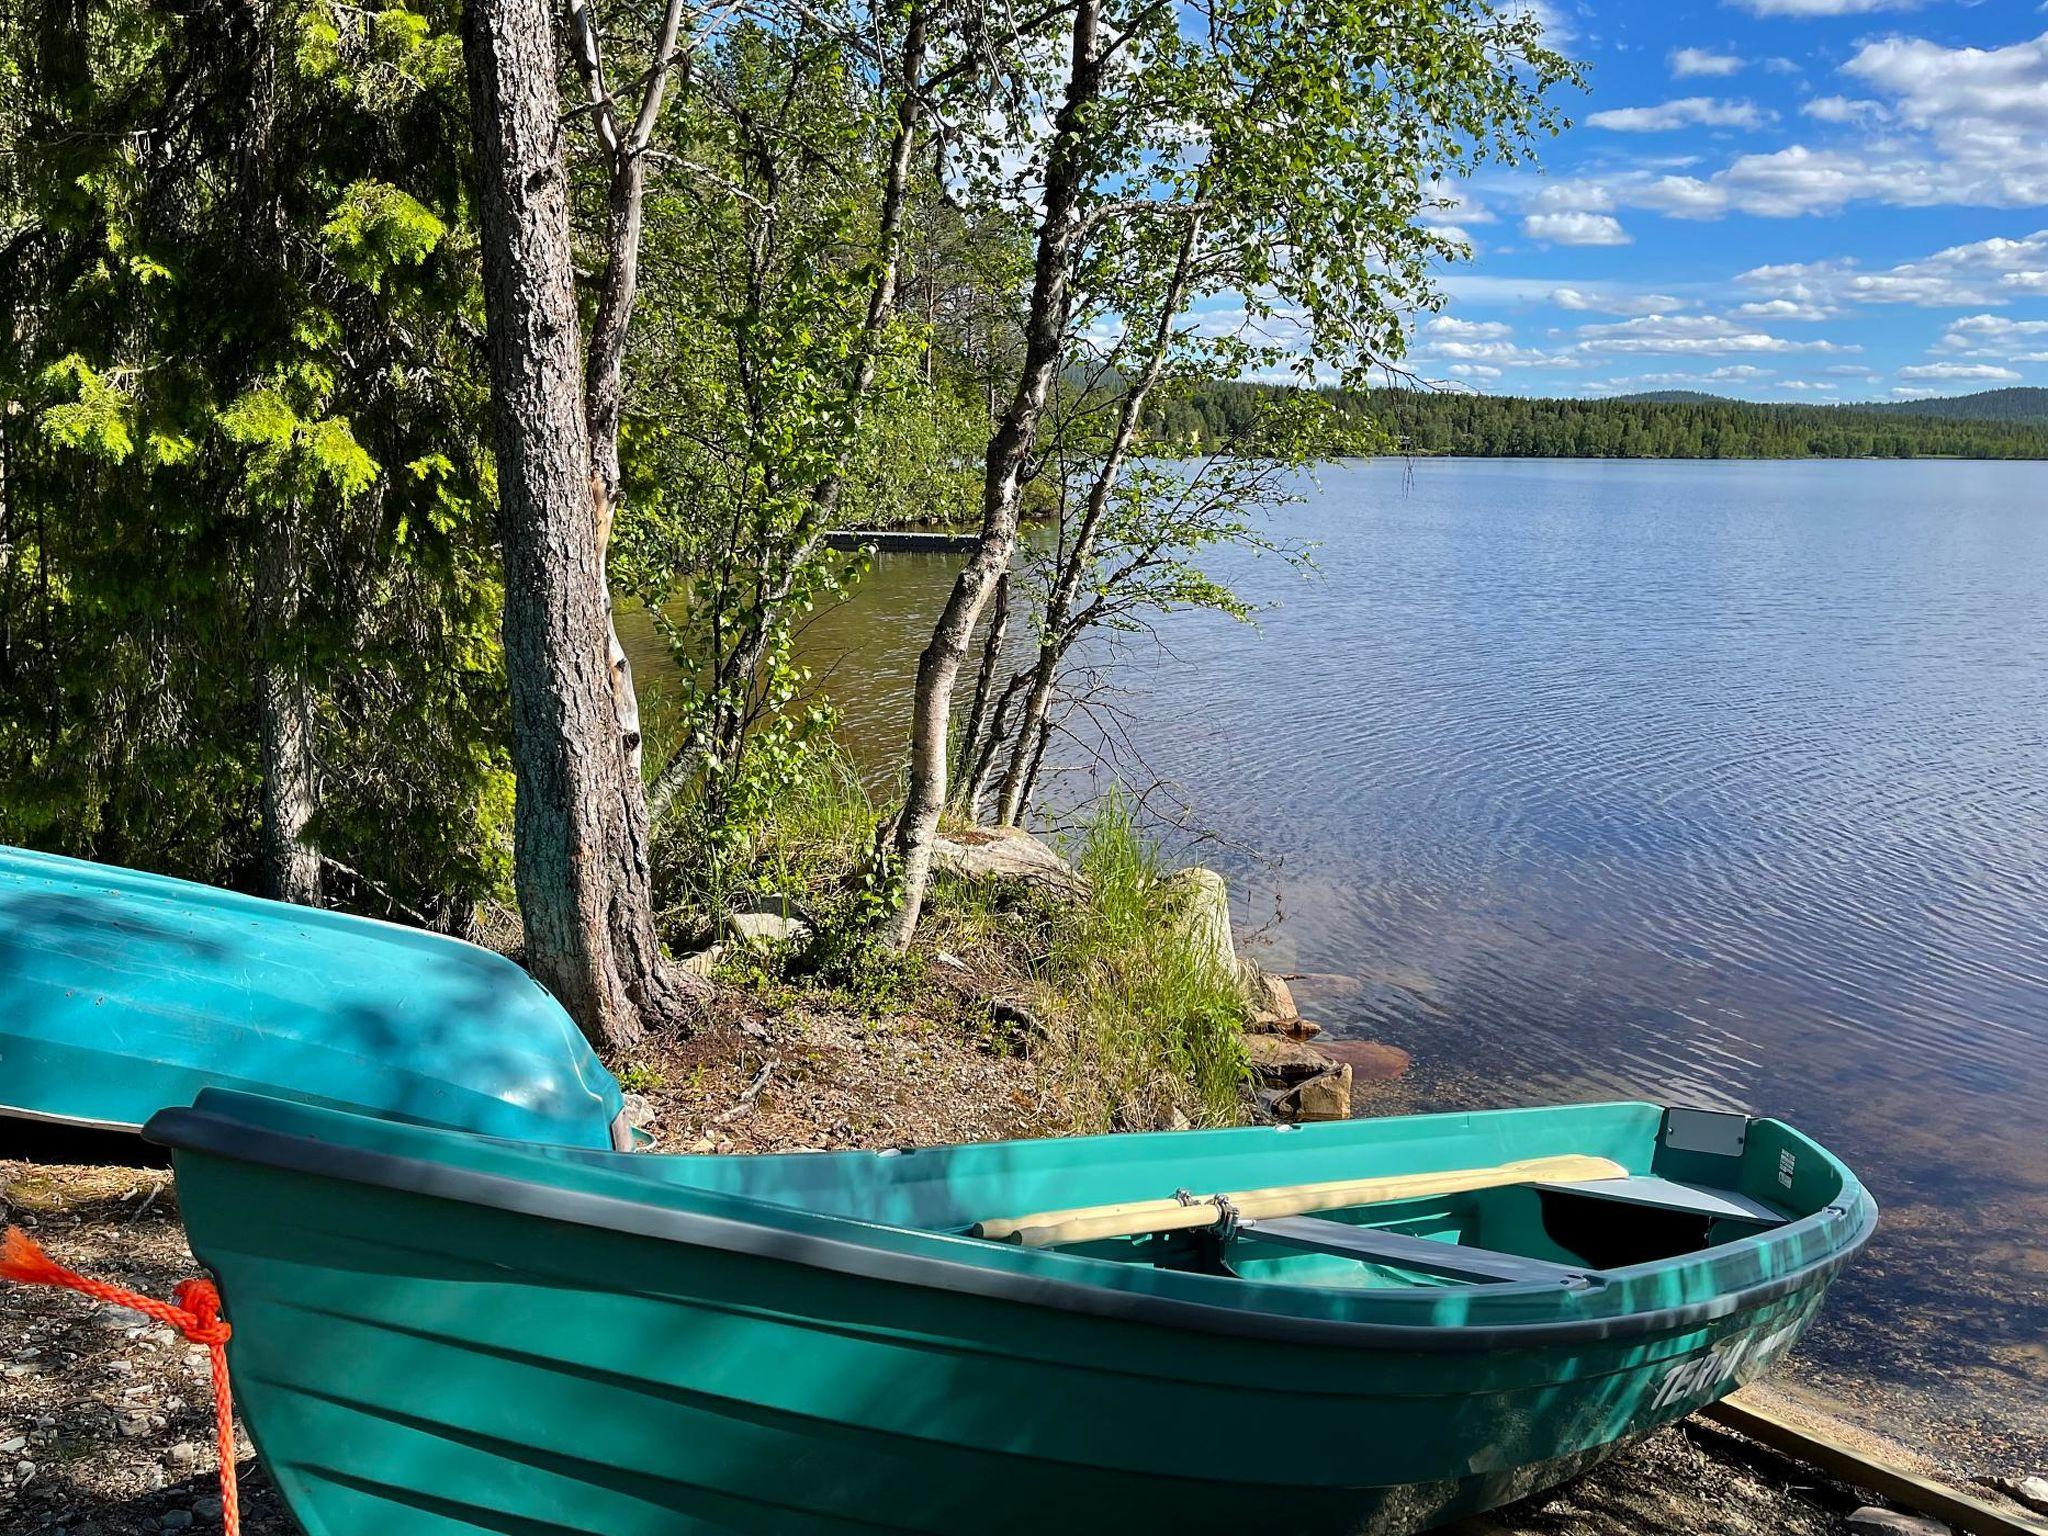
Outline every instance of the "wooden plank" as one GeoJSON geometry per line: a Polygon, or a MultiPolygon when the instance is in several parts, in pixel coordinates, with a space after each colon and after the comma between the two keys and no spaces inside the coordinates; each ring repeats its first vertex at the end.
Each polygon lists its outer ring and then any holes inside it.
{"type": "Polygon", "coordinates": [[[1856,1450],[1823,1432],[1803,1426],[1773,1411],[1733,1396],[1699,1409],[1701,1416],[1741,1433],[1794,1458],[1817,1467],[1850,1484],[1872,1490],[1901,1505],[1943,1521],[1972,1536],[2048,1536],[2048,1524],[2010,1513],[1985,1501],[1856,1450]]]}
{"type": "Polygon", "coordinates": [[[1225,1200],[1241,1219],[1283,1216],[1528,1183],[1568,1183],[1624,1177],[1627,1170],[1607,1158],[1563,1154],[1482,1168],[1403,1174],[1246,1190],[1185,1199],[1171,1198],[1051,1211],[979,1222],[971,1230],[976,1236],[1037,1247],[1214,1226],[1222,1219],[1225,1200]]]}

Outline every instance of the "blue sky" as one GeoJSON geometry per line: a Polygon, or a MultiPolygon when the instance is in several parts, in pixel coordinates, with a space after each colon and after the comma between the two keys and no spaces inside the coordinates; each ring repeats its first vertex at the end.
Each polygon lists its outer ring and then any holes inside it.
{"type": "Polygon", "coordinates": [[[1408,364],[1425,378],[1495,393],[1589,396],[1684,387],[1753,399],[1825,401],[1904,398],[2048,382],[2048,8],[2029,0],[1725,0],[1725,4],[1543,0],[1553,40],[1589,66],[1590,90],[1573,105],[1574,126],[1543,149],[1541,170],[1485,171],[1461,188],[1461,205],[1438,216],[1470,239],[1475,257],[1445,275],[1445,312],[1419,325],[1408,364]]]}

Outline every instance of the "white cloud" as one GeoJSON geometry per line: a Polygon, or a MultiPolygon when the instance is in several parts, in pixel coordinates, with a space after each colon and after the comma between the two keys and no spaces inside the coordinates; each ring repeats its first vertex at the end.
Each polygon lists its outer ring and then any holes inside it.
{"type": "Polygon", "coordinates": [[[1686,307],[1686,301],[1670,295],[1609,290],[1588,291],[1569,286],[1552,289],[1547,296],[1551,303],[1565,310],[1623,315],[1641,315],[1668,312],[1686,307]]]}
{"type": "Polygon", "coordinates": [[[1751,383],[1770,379],[1776,370],[1745,364],[1724,366],[1705,372],[1669,372],[1640,375],[1627,382],[1634,384],[1663,386],[1726,383],[1751,383]]]}
{"type": "Polygon", "coordinates": [[[1537,189],[1527,206],[1539,211],[1611,211],[1614,205],[1612,195],[1605,183],[1583,178],[1570,178],[1562,180],[1547,181],[1537,189]]]}
{"type": "Polygon", "coordinates": [[[1633,243],[1617,219],[1607,214],[1582,211],[1528,214],[1522,221],[1522,231],[1528,237],[1566,246],[1612,246],[1633,243]]]}
{"type": "MultiPolygon", "coordinates": [[[[1858,201],[1903,206],[2033,207],[2048,203],[2048,32],[2037,38],[1997,48],[1953,48],[1922,38],[1894,36],[1862,44],[1842,69],[1866,88],[1864,96],[1826,95],[1809,100],[1801,110],[1820,124],[1859,126],[1866,131],[1853,143],[1823,146],[1794,143],[1772,152],[1743,154],[1709,174],[1656,174],[1647,166],[1580,185],[1579,208],[1646,207],[1677,218],[1717,219],[1735,211],[1768,218],[1831,213],[1858,201]],[[1879,137],[1870,131],[1882,121],[1898,130],[1879,137]]],[[[1741,113],[1760,111],[1750,103],[1689,98],[1657,106],[1594,113],[1587,121],[1613,129],[1647,131],[1678,126],[1754,126],[1741,113]]]]}
{"type": "Polygon", "coordinates": [[[1806,392],[1821,392],[1837,390],[1840,386],[1833,382],[1796,379],[1778,381],[1772,387],[1777,389],[1806,392]]]}
{"type": "Polygon", "coordinates": [[[1612,189],[1618,203],[1649,207],[1679,218],[1716,219],[1732,211],[1767,217],[1788,217],[1836,211],[1854,201],[1871,200],[1921,205],[1957,200],[1942,186],[1940,168],[1932,162],[1908,158],[1874,159],[1859,153],[1794,145],[1776,151],[1743,155],[1712,177],[1666,176],[1635,185],[1616,185],[1612,189]]]}
{"type": "Polygon", "coordinates": [[[1762,301],[1743,303],[1732,312],[1737,316],[1747,318],[1799,321],[1815,321],[1831,318],[1839,312],[1832,308],[1806,301],[1782,297],[1762,301]]]}
{"type": "Polygon", "coordinates": [[[1616,322],[1579,326],[1578,351],[1597,353],[1630,353],[1683,355],[1718,355],[1851,352],[1858,349],[1825,340],[1793,341],[1713,315],[1669,315],[1657,314],[1616,322]]]}
{"type": "Polygon", "coordinates": [[[1670,71],[1675,78],[1685,78],[1698,76],[1721,77],[1735,74],[1745,67],[1745,60],[1738,55],[1694,47],[1685,47],[1672,50],[1668,56],[1670,71]]]}
{"type": "Polygon", "coordinates": [[[1513,336],[1513,328],[1505,322],[1491,321],[1471,321],[1441,314],[1429,320],[1420,328],[1425,335],[1455,340],[1479,341],[1486,340],[1506,340],[1513,336]]]}
{"type": "Polygon", "coordinates": [[[2028,294],[2048,292],[2048,228],[2018,239],[1998,237],[1946,248],[1927,257],[1875,272],[1862,272],[1852,259],[1762,266],[1740,274],[1737,281],[1773,297],[1808,303],[1903,303],[1934,307],[1969,305],[2003,305],[2028,294]]]}
{"type": "Polygon", "coordinates": [[[2023,376],[2012,369],[1986,364],[1935,363],[1905,367],[1898,370],[1897,376],[1902,379],[1997,382],[2017,382],[2023,376]]]}
{"type": "Polygon", "coordinates": [[[1817,17],[1869,14],[1874,12],[1912,9],[1920,0],[1729,0],[1741,8],[1760,16],[1817,17]]]}
{"type": "Polygon", "coordinates": [[[1660,132],[1686,127],[1726,127],[1754,129],[1776,120],[1775,114],[1759,108],[1752,101],[1699,97],[1673,99],[1656,106],[1615,109],[1591,113],[1585,120],[1587,125],[1612,131],[1637,132],[1660,132]]]}
{"type": "Polygon", "coordinates": [[[1893,98],[1892,111],[1899,121],[1930,135],[1958,189],[1949,200],[2012,205],[2048,203],[2048,75],[2048,32],[2036,38],[1998,48],[1951,48],[1923,39],[1896,36],[1866,43],[1843,67],[1843,71],[1893,98]]]}
{"type": "Polygon", "coordinates": [[[2042,338],[2048,338],[2048,320],[2021,321],[1990,314],[1978,314],[1953,320],[1933,350],[1970,356],[2004,358],[2008,360],[2036,361],[2039,354],[2021,349],[2040,346],[2042,338]]]}
{"type": "Polygon", "coordinates": [[[1811,98],[1800,106],[1801,113],[1822,122],[1838,124],[1864,124],[1888,121],[1890,114],[1883,104],[1874,100],[1850,98],[1842,95],[1829,95],[1811,98]]]}
{"type": "Polygon", "coordinates": [[[1496,367],[1480,364],[1453,364],[1446,370],[1454,376],[1467,379],[1497,380],[1503,376],[1502,370],[1496,367]]]}

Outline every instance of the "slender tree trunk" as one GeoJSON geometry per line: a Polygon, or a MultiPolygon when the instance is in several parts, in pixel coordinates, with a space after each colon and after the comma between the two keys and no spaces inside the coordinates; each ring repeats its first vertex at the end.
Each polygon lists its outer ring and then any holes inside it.
{"type": "MultiPolygon", "coordinates": [[[[610,157],[604,269],[600,275],[585,375],[585,420],[592,471],[590,489],[601,570],[620,498],[622,478],[618,441],[623,411],[623,368],[637,295],[645,187],[645,155],[658,119],[672,65],[681,19],[681,0],[669,0],[655,43],[655,54],[634,124],[623,136],[613,112],[597,50],[595,24],[585,7],[574,7],[581,67],[600,110],[599,131],[610,157]]],[[[619,732],[631,772],[638,781],[642,759],[641,719],[631,667],[607,609],[607,647],[610,683],[619,732]]]]}
{"type": "Polygon", "coordinates": [[[1016,388],[988,448],[983,495],[983,527],[977,549],[960,572],[919,662],[913,702],[907,790],[894,841],[903,898],[884,929],[886,941],[899,950],[907,948],[916,930],[928,881],[938,822],[947,797],[951,695],[976,626],[1000,576],[1007,570],[1016,546],[1020,500],[1038,428],[1064,356],[1070,305],[1069,269],[1092,147],[1086,137],[1088,111],[1100,95],[1103,65],[1100,49],[1100,0],[1079,0],[1074,15],[1071,57],[1064,99],[1055,120],[1055,140],[1049,155],[1022,366],[1016,388]]]}
{"type": "Polygon", "coordinates": [[[976,816],[986,796],[997,752],[1009,734],[1009,717],[1013,705],[1028,683],[1031,673],[1021,673],[1011,676],[995,706],[960,796],[960,803],[976,816]]]}
{"type": "MultiPolygon", "coordinates": [[[[260,879],[265,895],[305,905],[321,904],[321,855],[305,836],[317,808],[314,710],[300,633],[306,574],[301,508],[294,501],[255,509],[261,524],[256,562],[253,624],[261,790],[260,879]]],[[[276,301],[288,279],[276,158],[276,18],[271,0],[254,0],[249,7],[250,67],[249,116],[244,129],[240,192],[245,243],[256,279],[276,301]]]]}
{"type": "Polygon", "coordinates": [[[618,1048],[639,1039],[649,1019],[679,1001],[682,980],[662,963],[653,927],[644,799],[619,728],[609,657],[610,611],[593,496],[556,71],[547,0],[470,0],[463,17],[476,147],[487,324],[506,587],[504,637],[510,692],[515,780],[515,874],[530,970],[560,999],[595,1043],[618,1048]]]}
{"type": "MultiPolygon", "coordinates": [[[[928,40],[928,6],[918,2],[908,13],[900,58],[896,123],[889,154],[877,232],[877,268],[844,400],[850,428],[857,431],[878,374],[883,341],[897,311],[911,169],[916,150],[928,40]]],[[[756,621],[722,670],[725,679],[750,680],[755,676],[776,633],[774,617],[820,545],[843,491],[845,479],[843,458],[816,483],[803,534],[778,577],[765,586],[756,621]]],[[[695,772],[704,750],[704,740],[685,740],[654,780],[648,792],[651,819],[659,824],[695,772]]]]}
{"type": "Polygon", "coordinates": [[[309,683],[296,652],[303,578],[295,507],[272,514],[258,562],[256,687],[262,781],[261,874],[264,893],[276,899],[316,906],[322,902],[321,857],[304,836],[317,808],[313,710],[309,683]]]}
{"type": "Polygon", "coordinates": [[[1093,481],[1078,529],[1049,593],[1038,659],[1016,742],[1003,783],[997,818],[998,825],[1015,826],[1023,816],[1050,731],[1049,712],[1060,660],[1071,642],[1065,633],[1075,598],[1088,571],[1103,523],[1123,467],[1136,440],[1150,391],[1159,379],[1172,346],[1174,324],[1186,297],[1202,222],[1199,209],[1187,215],[1173,271],[1160,301],[1147,355],[1138,376],[1128,384],[1107,451],[1093,481]]]}
{"type": "Polygon", "coordinates": [[[977,674],[972,701],[956,767],[962,790],[955,801],[971,819],[976,814],[975,767],[982,757],[983,734],[995,725],[989,711],[994,677],[1007,641],[1009,610],[1010,573],[1006,570],[997,580],[989,626],[977,674]]]}
{"type": "Polygon", "coordinates": [[[11,479],[11,438],[14,401],[0,402],[0,689],[11,687],[15,677],[15,574],[17,567],[14,506],[11,479]]]}

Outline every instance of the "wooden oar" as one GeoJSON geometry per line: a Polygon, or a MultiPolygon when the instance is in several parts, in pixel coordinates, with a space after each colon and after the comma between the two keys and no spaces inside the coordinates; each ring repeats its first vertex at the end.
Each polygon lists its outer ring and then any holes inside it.
{"type": "Polygon", "coordinates": [[[1529,1183],[1574,1183],[1628,1177],[1626,1168],[1608,1159],[1576,1154],[1530,1159],[1491,1167],[1392,1175],[1228,1192],[1186,1200],[1171,1198],[1055,1210],[977,1223],[971,1230],[976,1236],[1034,1247],[1055,1246],[1103,1239],[1214,1226],[1223,1219],[1225,1201],[1237,1217],[1252,1220],[1529,1183]]]}

